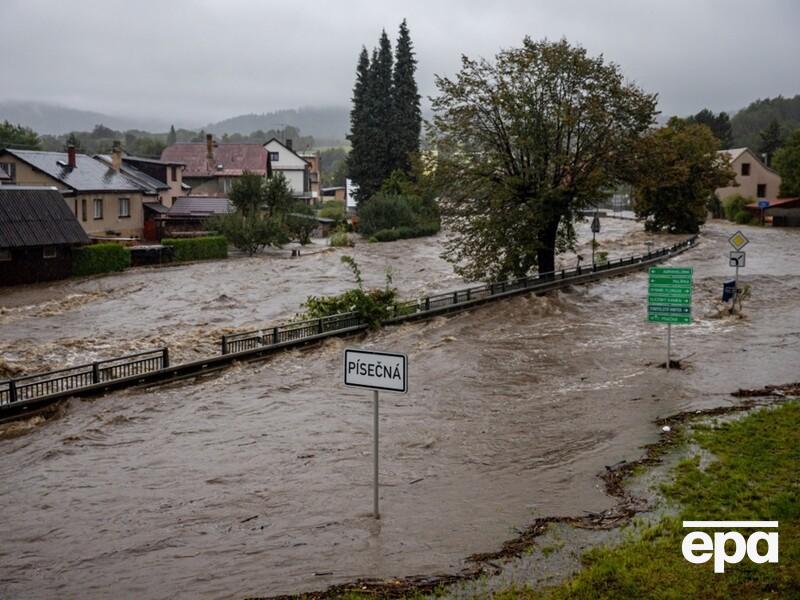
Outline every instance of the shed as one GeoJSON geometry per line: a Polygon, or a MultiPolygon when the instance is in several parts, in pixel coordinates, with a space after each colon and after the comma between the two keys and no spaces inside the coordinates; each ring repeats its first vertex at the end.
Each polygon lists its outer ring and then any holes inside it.
{"type": "Polygon", "coordinates": [[[0,286],[51,280],[69,277],[72,272],[72,250],[74,246],[91,243],[89,238],[57,189],[48,187],[4,186],[0,187],[0,286]]]}

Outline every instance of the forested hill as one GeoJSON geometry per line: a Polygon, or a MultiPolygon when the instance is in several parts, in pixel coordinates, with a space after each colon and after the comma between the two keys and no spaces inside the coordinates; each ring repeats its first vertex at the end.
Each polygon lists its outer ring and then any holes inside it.
{"type": "Polygon", "coordinates": [[[784,136],[794,129],[800,128],[800,94],[791,98],[785,98],[781,96],[774,98],[760,99],[753,102],[745,108],[735,113],[731,120],[733,140],[733,147],[743,147],[758,148],[761,144],[760,132],[766,129],[773,120],[777,121],[784,136]]]}
{"type": "Polygon", "coordinates": [[[282,110],[266,113],[241,115],[210,124],[205,127],[205,131],[216,135],[240,133],[245,135],[258,130],[282,129],[287,125],[291,125],[306,133],[313,135],[319,145],[328,145],[341,144],[346,138],[349,127],[349,107],[327,107],[321,108],[306,107],[295,110],[282,110]]]}

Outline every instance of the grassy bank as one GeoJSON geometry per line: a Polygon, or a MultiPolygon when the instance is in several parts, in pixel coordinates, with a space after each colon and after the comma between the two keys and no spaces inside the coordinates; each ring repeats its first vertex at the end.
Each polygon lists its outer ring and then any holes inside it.
{"type": "Polygon", "coordinates": [[[793,400],[775,408],[759,410],[739,420],[714,426],[695,426],[690,434],[696,444],[714,456],[703,465],[699,455],[681,462],[676,469],[674,480],[661,487],[668,500],[678,504],[678,516],[663,519],[655,525],[633,531],[628,539],[620,545],[593,549],[581,557],[584,567],[576,576],[559,586],[542,590],[510,589],[494,596],[497,600],[624,599],[672,599],[695,598],[717,599],[800,598],[800,401],[793,400]],[[780,549],[778,564],[754,564],[746,558],[739,564],[727,566],[724,573],[714,574],[712,562],[694,566],[683,559],[681,542],[688,531],[682,528],[683,520],[779,520],[780,549]]]}

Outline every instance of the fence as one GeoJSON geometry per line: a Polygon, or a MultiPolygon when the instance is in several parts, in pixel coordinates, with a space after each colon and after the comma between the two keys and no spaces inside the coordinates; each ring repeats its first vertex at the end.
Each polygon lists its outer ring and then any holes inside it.
{"type": "MultiPolygon", "coordinates": [[[[220,356],[178,365],[170,365],[168,348],[164,348],[50,372],[0,381],[0,417],[25,404],[34,405],[83,392],[87,393],[134,384],[144,380],[157,381],[221,367],[235,360],[309,342],[334,335],[341,335],[368,328],[368,324],[355,311],[317,319],[285,323],[257,330],[222,336],[220,356]]],[[[545,291],[576,283],[582,283],[608,275],[621,274],[684,251],[695,244],[697,235],[676,244],[640,255],[626,257],[588,266],[583,266],[467,288],[397,303],[392,316],[383,323],[389,324],[462,309],[518,293],[545,291]]]]}
{"type": "Polygon", "coordinates": [[[0,382],[0,406],[64,393],[116,380],[154,372],[169,366],[169,356],[168,347],[130,355],[118,358],[90,363],[45,373],[20,377],[0,382]]]}

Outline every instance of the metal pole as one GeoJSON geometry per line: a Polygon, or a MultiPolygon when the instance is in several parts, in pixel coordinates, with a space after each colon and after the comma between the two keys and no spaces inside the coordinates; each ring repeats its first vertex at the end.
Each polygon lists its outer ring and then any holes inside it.
{"type": "Polygon", "coordinates": [[[671,324],[668,324],[667,343],[667,352],[666,369],[668,370],[670,369],[671,355],[671,324]]]}
{"type": "Polygon", "coordinates": [[[738,293],[738,279],[739,265],[739,261],[737,258],[735,269],[735,281],[732,306],[731,311],[732,315],[736,313],[736,308],[735,304],[737,299],[738,293]]]}
{"type": "Polygon", "coordinates": [[[592,250],[592,260],[593,272],[595,269],[595,254],[596,238],[596,232],[593,231],[592,250]]]}
{"type": "Polygon", "coordinates": [[[374,508],[374,515],[375,519],[380,519],[379,506],[379,457],[378,453],[379,449],[379,394],[378,390],[373,390],[374,417],[374,446],[373,450],[374,456],[374,468],[373,472],[374,494],[373,502],[374,508]]]}

